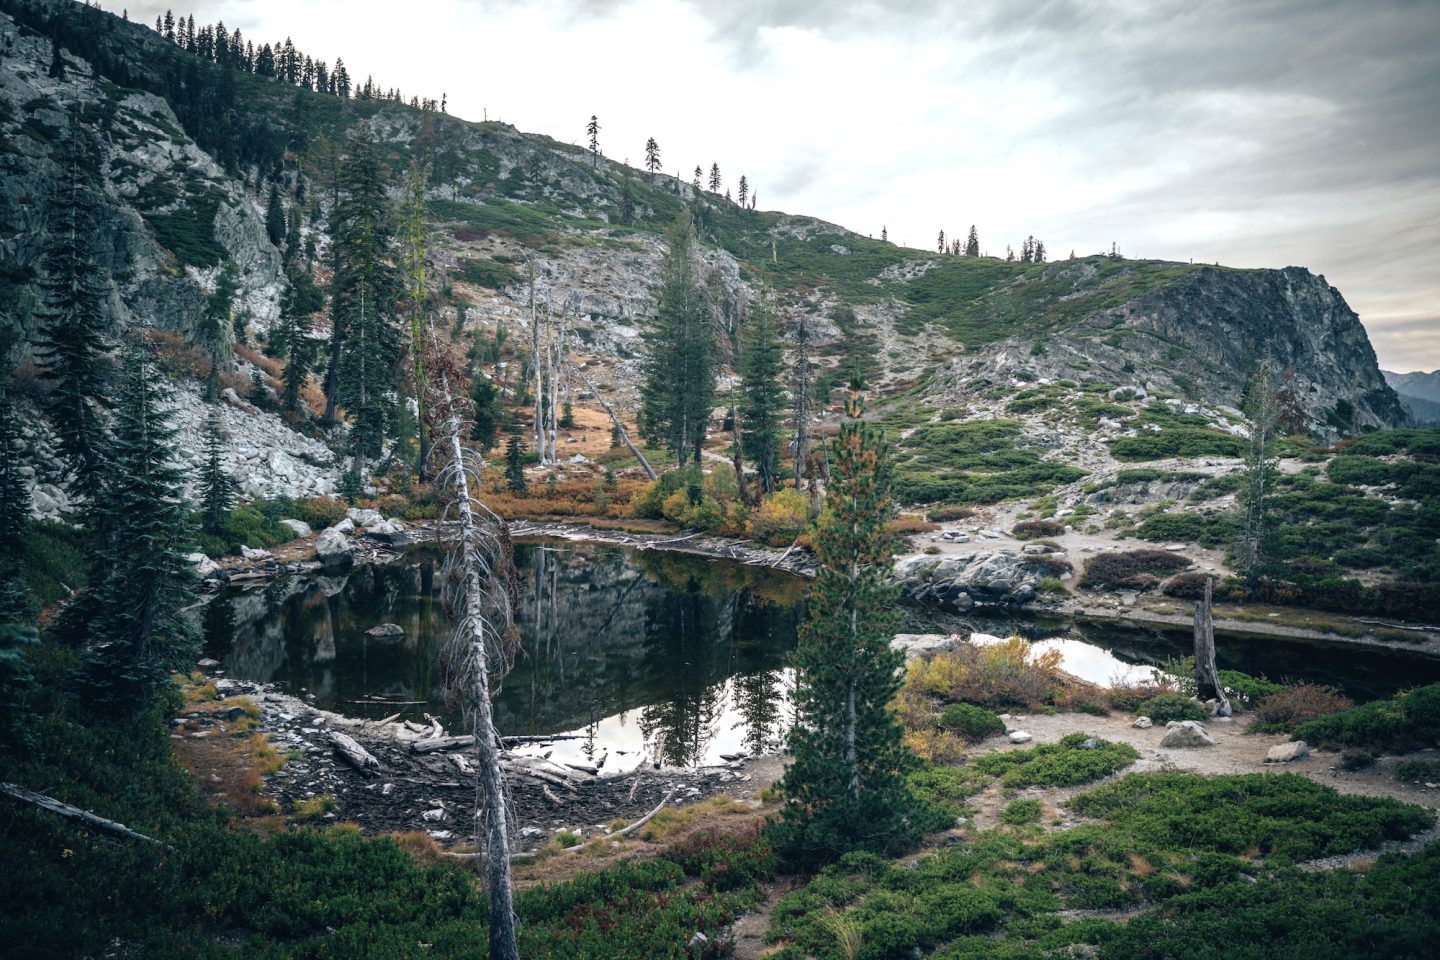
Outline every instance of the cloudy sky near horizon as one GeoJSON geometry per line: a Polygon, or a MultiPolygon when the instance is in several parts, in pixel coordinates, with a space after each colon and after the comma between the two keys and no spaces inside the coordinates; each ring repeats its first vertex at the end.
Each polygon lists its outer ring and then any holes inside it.
{"type": "MultiPolygon", "coordinates": [[[[963,235],[973,222],[991,254],[1036,234],[1055,257],[1108,249],[1113,241],[1128,256],[1312,269],[1341,290],[1367,326],[1383,367],[1401,371],[1440,367],[1440,0],[1031,0],[897,0],[823,3],[816,0],[347,0],[212,0],[186,13],[241,29],[253,41],[293,38],[301,50],[413,95],[448,96],[450,114],[495,119],[578,144],[591,113],[600,116],[602,150],[638,164],[646,138],[654,135],[670,173],[719,162],[728,187],[747,174],[763,208],[809,214],[917,247],[933,248],[938,230],[963,235]]],[[[107,0],[103,5],[149,23],[168,4],[107,0]]]]}

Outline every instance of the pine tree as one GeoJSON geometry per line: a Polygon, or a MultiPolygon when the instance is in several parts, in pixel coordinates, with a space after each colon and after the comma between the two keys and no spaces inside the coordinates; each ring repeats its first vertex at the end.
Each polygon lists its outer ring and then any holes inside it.
{"type": "Polygon", "coordinates": [[[739,181],[737,195],[739,204],[742,209],[746,207],[749,195],[749,188],[748,181],[745,175],[742,175],[739,181]]]}
{"type": "Polygon", "coordinates": [[[888,226],[882,225],[882,242],[888,242],[888,226]]]}
{"type": "Polygon", "coordinates": [[[710,192],[718,194],[722,184],[720,169],[717,163],[712,163],[709,178],[709,188],[710,192]]]}
{"type": "Polygon", "coordinates": [[[682,467],[691,457],[698,464],[714,401],[715,383],[715,339],[700,278],[696,276],[695,229],[687,208],[682,210],[668,233],[669,247],[662,269],[662,284],[656,317],[647,323],[641,335],[646,351],[642,362],[641,413],[647,437],[663,442],[675,455],[682,467]]]}
{"type": "Polygon", "coordinates": [[[647,140],[645,148],[645,159],[646,167],[649,172],[652,184],[656,173],[660,168],[661,164],[659,147],[655,139],[652,137],[647,140]]]}
{"type": "Polygon", "coordinates": [[[586,130],[587,136],[589,140],[589,147],[592,154],[592,166],[598,169],[598,159],[599,153],[598,134],[600,130],[600,126],[596,115],[592,115],[587,125],[586,130]]]}
{"type": "Polygon", "coordinates": [[[327,375],[327,414],[333,414],[334,404],[344,404],[352,422],[350,439],[357,470],[363,478],[367,459],[380,455],[395,382],[395,368],[400,346],[394,315],[401,292],[401,279],[392,262],[393,219],[381,160],[373,136],[366,130],[351,143],[350,155],[342,172],[342,197],[335,215],[334,248],[336,265],[332,282],[332,328],[331,365],[327,375]]]}
{"type": "Polygon", "coordinates": [[[180,496],[181,474],[175,462],[174,431],[166,417],[170,396],[145,346],[137,342],[128,349],[109,443],[102,495],[92,507],[95,524],[88,625],[90,643],[82,678],[93,694],[86,701],[130,714],[146,708],[172,671],[189,663],[195,648],[195,631],[182,609],[190,600],[191,571],[184,557],[188,535],[187,509],[180,496]]]}
{"type": "Polygon", "coordinates": [[[286,223],[285,214],[278,183],[272,179],[267,202],[266,227],[268,238],[273,246],[280,247],[285,238],[286,232],[286,223]]]}
{"type": "Polygon", "coordinates": [[[1268,520],[1269,498],[1277,476],[1277,460],[1274,449],[1280,410],[1279,397],[1271,362],[1266,358],[1247,385],[1243,401],[1244,411],[1250,422],[1250,433],[1238,499],[1243,510],[1243,520],[1237,552],[1237,571],[1246,578],[1247,586],[1253,590],[1259,583],[1265,571],[1271,536],[1268,520]]]}
{"type": "Polygon", "coordinates": [[[518,433],[510,436],[507,442],[505,454],[505,475],[508,491],[521,496],[527,493],[528,487],[524,470],[524,457],[526,450],[522,439],[518,433]]]}
{"type": "Polygon", "coordinates": [[[427,413],[429,388],[425,348],[425,324],[428,312],[426,282],[427,239],[425,188],[426,177],[425,168],[412,161],[404,210],[405,230],[405,252],[404,260],[409,308],[409,348],[412,360],[412,386],[417,412],[417,452],[416,475],[424,480],[427,475],[430,446],[430,435],[427,413]]]}
{"type": "Polygon", "coordinates": [[[48,71],[48,76],[53,79],[63,79],[65,75],[65,66],[58,34],[52,37],[52,56],[50,65],[48,71]]]}
{"type": "Polygon", "coordinates": [[[48,409],[58,435],[60,452],[79,495],[92,499],[96,493],[103,435],[103,410],[108,402],[112,349],[106,338],[102,306],[105,296],[99,265],[102,259],[95,247],[95,224],[92,212],[99,202],[88,184],[89,153],[78,115],[73,117],[61,151],[61,167],[54,210],[42,256],[42,274],[39,282],[41,330],[35,350],[41,377],[54,385],[48,409]]]}
{"type": "Polygon", "coordinates": [[[697,194],[698,194],[702,187],[702,183],[703,171],[701,166],[697,164],[694,170],[693,181],[693,187],[697,194]]]}
{"type": "MultiPolygon", "coordinates": [[[[30,500],[24,479],[20,472],[25,456],[18,418],[7,389],[0,383],[0,554],[7,558],[19,558],[22,547],[21,537],[29,514],[30,500]]],[[[8,561],[0,560],[0,567],[8,561]]]]}
{"type": "Polygon", "coordinates": [[[888,451],[879,428],[860,419],[863,408],[857,389],[846,404],[849,417],[830,446],[830,480],[822,522],[813,538],[820,569],[794,656],[796,721],[788,741],[793,761],[779,785],[788,800],[775,833],[777,847],[794,862],[816,864],[855,848],[885,852],[916,838],[929,812],[908,787],[907,774],[919,763],[902,743],[903,730],[889,704],[899,687],[903,655],[889,645],[898,621],[895,590],[887,582],[893,558],[893,540],[884,528],[895,507],[889,495],[891,471],[888,451]]]}
{"type": "Polygon", "coordinates": [[[1015,256],[1013,250],[1011,246],[1007,244],[1005,260],[1011,262],[1015,261],[1015,256]]]}
{"type": "Polygon", "coordinates": [[[471,395],[474,414],[471,437],[478,445],[482,454],[488,453],[496,444],[501,415],[501,397],[493,382],[482,373],[477,373],[471,383],[471,395]]]}
{"type": "Polygon", "coordinates": [[[1034,245],[1033,252],[1033,261],[1036,263],[1046,263],[1047,256],[1044,243],[1037,240],[1034,245]]]}
{"type": "Polygon", "coordinates": [[[292,270],[287,273],[288,282],[282,296],[279,323],[272,331],[270,345],[274,355],[282,359],[284,365],[281,374],[281,408],[291,412],[298,409],[301,392],[315,359],[313,343],[309,335],[311,329],[308,299],[303,293],[317,293],[307,274],[292,270]]]}
{"type": "Polygon", "coordinates": [[[976,257],[980,256],[980,250],[977,231],[975,225],[971,225],[965,245],[964,252],[967,257],[976,257]]]}
{"type": "Polygon", "coordinates": [[[779,488],[780,447],[783,430],[785,400],[781,384],[784,372],[784,358],[774,317],[767,307],[759,305],[744,332],[744,341],[738,364],[742,389],[741,421],[743,425],[742,446],[745,457],[754,465],[761,494],[768,494],[779,488]]]}
{"type": "Polygon", "coordinates": [[[222,534],[236,500],[237,485],[224,466],[222,455],[225,445],[225,439],[222,434],[217,410],[212,407],[207,418],[204,446],[204,461],[199,472],[197,492],[201,507],[201,524],[204,531],[211,534],[222,534]]]}
{"type": "Polygon", "coordinates": [[[942,229],[938,233],[937,248],[942,255],[946,250],[945,231],[942,229]]]}

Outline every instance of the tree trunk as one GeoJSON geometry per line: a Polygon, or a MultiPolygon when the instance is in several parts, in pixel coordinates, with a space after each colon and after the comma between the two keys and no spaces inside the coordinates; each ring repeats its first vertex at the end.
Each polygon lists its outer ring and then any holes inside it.
{"type": "Polygon", "coordinates": [[[492,960],[519,960],[510,866],[507,795],[494,719],[488,670],[490,655],[486,633],[488,628],[483,604],[485,563],[480,550],[481,531],[469,490],[469,476],[460,439],[461,430],[447,376],[442,373],[441,384],[446,405],[449,454],[453,461],[451,471],[459,528],[461,559],[461,581],[457,607],[462,614],[456,626],[456,642],[464,645],[469,667],[471,689],[467,690],[477,757],[480,820],[485,829],[484,863],[490,903],[489,952],[492,960]]]}
{"type": "Polygon", "coordinates": [[[630,451],[634,455],[649,479],[653,482],[657,479],[657,473],[649,462],[631,440],[621,420],[611,407],[605,400],[591,380],[582,372],[572,365],[568,368],[577,375],[586,385],[612,421],[618,432],[621,440],[630,451]]]}
{"type": "Polygon", "coordinates": [[[1203,601],[1197,603],[1194,626],[1196,697],[1203,702],[1213,700],[1217,702],[1216,716],[1231,716],[1232,709],[1218,677],[1212,610],[1213,578],[1206,577],[1203,601]]]}
{"type": "MultiPolygon", "coordinates": [[[[123,824],[99,816],[93,813],[11,783],[0,783],[0,792],[22,802],[28,803],[61,816],[78,821],[89,827],[129,839],[155,844],[161,843],[150,837],[133,830],[123,824]]],[[[167,844],[162,844],[169,849],[174,849],[167,844]]]]}

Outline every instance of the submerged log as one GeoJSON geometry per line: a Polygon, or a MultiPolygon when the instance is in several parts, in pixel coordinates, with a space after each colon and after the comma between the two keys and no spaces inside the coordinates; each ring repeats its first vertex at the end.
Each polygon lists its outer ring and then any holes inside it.
{"type": "Polygon", "coordinates": [[[375,772],[379,770],[381,765],[378,759],[371,754],[356,741],[348,735],[335,731],[330,731],[329,736],[332,747],[339,753],[352,765],[362,772],[375,772]]]}

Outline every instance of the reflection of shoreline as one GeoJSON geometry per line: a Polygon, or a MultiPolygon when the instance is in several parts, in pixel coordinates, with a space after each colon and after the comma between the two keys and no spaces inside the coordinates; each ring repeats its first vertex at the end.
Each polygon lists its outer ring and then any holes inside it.
{"type": "MultiPolygon", "coordinates": [[[[521,595],[516,610],[525,650],[495,700],[498,726],[507,735],[583,734],[589,725],[597,730],[590,757],[633,748],[636,765],[643,753],[669,763],[715,762],[717,754],[751,752],[741,742],[773,743],[779,707],[765,701],[784,698],[753,677],[778,677],[792,646],[799,613],[785,587],[804,583],[791,575],[698,557],[549,542],[516,545],[521,595]],[[749,695],[736,699],[742,685],[749,695]]],[[[402,561],[361,567],[339,577],[299,577],[224,591],[207,606],[206,648],[231,678],[272,685],[330,712],[375,721],[398,712],[410,721],[435,713],[452,730],[463,726],[458,711],[445,709],[438,651],[449,627],[423,565],[402,561]],[[367,636],[369,628],[392,623],[402,630],[393,640],[367,636]]]]}

